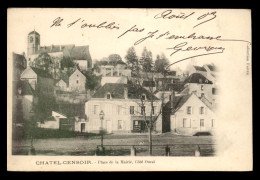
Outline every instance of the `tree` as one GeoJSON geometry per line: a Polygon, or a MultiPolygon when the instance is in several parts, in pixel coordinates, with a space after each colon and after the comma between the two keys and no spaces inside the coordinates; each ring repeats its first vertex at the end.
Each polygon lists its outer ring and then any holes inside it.
{"type": "Polygon", "coordinates": [[[44,53],[40,53],[36,59],[34,61],[35,63],[35,67],[46,70],[50,70],[49,69],[53,63],[51,56],[47,53],[45,51],[44,53]]]}
{"type": "Polygon", "coordinates": [[[108,65],[109,64],[108,59],[107,57],[103,57],[100,61],[96,61],[94,65],[93,66],[93,70],[97,71],[99,74],[100,70],[100,66],[104,65],[108,65]]]}
{"type": "Polygon", "coordinates": [[[109,64],[114,66],[117,65],[118,62],[122,61],[122,59],[120,55],[116,54],[112,54],[108,56],[108,58],[109,64]]]}
{"type": "Polygon", "coordinates": [[[168,70],[167,66],[169,65],[169,61],[168,60],[163,53],[161,56],[157,55],[154,68],[156,72],[159,72],[165,75],[168,70]]]}
{"type": "Polygon", "coordinates": [[[94,90],[96,89],[100,86],[101,76],[97,76],[92,72],[94,71],[86,71],[85,74],[87,78],[86,79],[86,89],[94,90]]]}
{"type": "Polygon", "coordinates": [[[126,54],[125,58],[127,61],[127,63],[133,74],[135,74],[135,73],[137,70],[139,66],[138,61],[138,55],[137,57],[136,52],[134,48],[135,47],[130,47],[127,52],[127,56],[126,54]]]}
{"type": "Polygon", "coordinates": [[[70,57],[63,57],[60,63],[61,63],[61,69],[73,67],[76,65],[70,57]]]}
{"type": "Polygon", "coordinates": [[[153,67],[152,52],[147,50],[147,49],[148,48],[144,47],[141,58],[140,59],[140,65],[142,65],[143,71],[146,72],[151,72],[153,67]]]}

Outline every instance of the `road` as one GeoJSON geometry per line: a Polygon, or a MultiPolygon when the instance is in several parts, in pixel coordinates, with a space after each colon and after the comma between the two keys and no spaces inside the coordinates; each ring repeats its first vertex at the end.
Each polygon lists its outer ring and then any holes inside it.
{"type": "MultiPolygon", "coordinates": [[[[33,143],[37,155],[94,155],[97,147],[100,143],[100,136],[95,136],[86,138],[85,137],[69,138],[35,139],[33,143]]],[[[164,155],[166,145],[169,144],[171,149],[171,156],[190,156],[194,155],[194,150],[197,146],[193,144],[215,144],[214,136],[178,136],[170,134],[164,134],[160,135],[153,135],[153,154],[156,156],[160,156],[164,155]]],[[[130,145],[136,145],[137,153],[138,156],[144,156],[148,155],[148,135],[104,135],[104,145],[107,151],[108,155],[130,155],[130,145]],[[119,145],[121,146],[114,146],[119,145]]],[[[30,146],[30,140],[25,140],[27,141],[14,142],[13,154],[25,154],[27,151],[17,147],[26,146],[30,146]]],[[[214,147],[206,145],[199,145],[202,151],[205,156],[209,156],[214,154],[214,147]]]]}

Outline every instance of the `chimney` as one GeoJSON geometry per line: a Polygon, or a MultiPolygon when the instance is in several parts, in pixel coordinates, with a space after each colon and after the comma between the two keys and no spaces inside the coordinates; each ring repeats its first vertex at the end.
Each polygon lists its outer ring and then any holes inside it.
{"type": "Polygon", "coordinates": [[[170,98],[171,103],[170,101],[171,107],[172,109],[173,107],[173,101],[175,98],[175,92],[176,91],[172,90],[171,99],[170,98]]]}
{"type": "Polygon", "coordinates": [[[128,88],[126,87],[124,87],[124,98],[127,99],[128,99],[128,88]]]}

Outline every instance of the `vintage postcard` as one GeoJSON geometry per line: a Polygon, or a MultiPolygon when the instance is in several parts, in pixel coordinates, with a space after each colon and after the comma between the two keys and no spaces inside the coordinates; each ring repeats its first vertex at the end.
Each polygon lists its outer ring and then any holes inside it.
{"type": "Polygon", "coordinates": [[[251,58],[252,54],[251,9],[171,9],[113,8],[109,9],[93,8],[80,9],[72,8],[8,8],[7,50],[8,101],[7,122],[8,141],[7,150],[7,163],[8,171],[249,171],[253,170],[252,133],[252,85],[251,58]]]}

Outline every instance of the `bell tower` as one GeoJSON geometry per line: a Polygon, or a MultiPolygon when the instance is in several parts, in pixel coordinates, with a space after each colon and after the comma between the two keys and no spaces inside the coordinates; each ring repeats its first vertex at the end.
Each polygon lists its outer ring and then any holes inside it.
{"type": "Polygon", "coordinates": [[[27,41],[27,56],[29,56],[33,54],[37,53],[40,48],[40,34],[34,30],[35,31],[33,31],[28,34],[27,41]]]}

